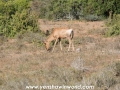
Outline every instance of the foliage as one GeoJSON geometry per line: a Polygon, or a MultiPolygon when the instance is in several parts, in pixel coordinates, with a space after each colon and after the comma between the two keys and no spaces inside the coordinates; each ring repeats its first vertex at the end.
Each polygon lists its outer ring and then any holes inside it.
{"type": "Polygon", "coordinates": [[[28,31],[32,31],[34,32],[38,30],[37,25],[37,16],[31,11],[30,10],[31,7],[29,6],[31,6],[30,3],[31,0],[9,0],[5,1],[0,1],[0,12],[1,10],[0,15],[0,35],[5,35],[7,37],[14,37],[16,34],[21,33],[21,34],[26,32],[28,31]]]}
{"type": "Polygon", "coordinates": [[[106,36],[115,36],[120,34],[120,27],[119,26],[115,24],[115,25],[110,28],[111,29],[107,31],[109,32],[106,33],[106,36]]]}
{"type": "Polygon", "coordinates": [[[120,25],[119,27],[120,21],[120,15],[116,15],[113,19],[112,21],[109,21],[105,24],[109,27],[110,27],[106,33],[105,35],[108,36],[115,36],[120,35],[120,25]]]}
{"type": "Polygon", "coordinates": [[[53,19],[80,19],[88,17],[88,15],[93,16],[97,16],[95,17],[102,16],[106,17],[110,16],[112,19],[112,17],[114,13],[116,14],[120,13],[120,9],[119,11],[120,5],[120,1],[118,0],[109,0],[109,3],[108,0],[43,0],[45,1],[41,0],[34,0],[34,2],[39,2],[41,3],[40,12],[40,17],[44,18],[53,19]]]}
{"type": "MultiPolygon", "coordinates": [[[[75,19],[79,20],[84,19],[91,21],[101,20],[101,17],[108,17],[111,19],[112,19],[114,14],[119,14],[120,12],[120,0],[109,0],[109,3],[108,0],[0,0],[0,35],[4,35],[8,37],[14,37],[16,34],[21,33],[21,34],[27,32],[27,31],[31,31],[36,32],[38,29],[37,25],[37,21],[38,17],[41,18],[51,19],[56,20],[68,19],[69,20],[75,19]]],[[[113,25],[113,29],[115,29],[114,27],[113,25]]],[[[118,27],[118,24],[117,25],[118,27]]]]}
{"type": "Polygon", "coordinates": [[[88,21],[96,21],[100,19],[97,15],[86,15],[85,19],[88,21]]]}

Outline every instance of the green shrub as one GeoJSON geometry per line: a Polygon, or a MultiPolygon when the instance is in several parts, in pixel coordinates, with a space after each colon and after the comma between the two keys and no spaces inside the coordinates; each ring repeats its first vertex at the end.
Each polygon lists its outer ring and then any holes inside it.
{"type": "Polygon", "coordinates": [[[32,31],[34,32],[38,31],[37,20],[38,19],[34,11],[34,14],[33,11],[30,11],[30,7],[31,9],[30,4],[31,6],[30,1],[32,0],[10,0],[8,1],[1,1],[0,4],[2,7],[0,9],[1,10],[0,15],[0,35],[3,35],[7,37],[13,37],[19,33],[22,34],[28,31],[32,31]]]}
{"type": "Polygon", "coordinates": [[[120,21],[120,15],[119,14],[115,16],[114,17],[111,21],[107,20],[109,21],[106,21],[106,25],[110,28],[106,31],[105,36],[109,37],[110,36],[116,36],[120,34],[120,25],[119,27],[120,21]]]}
{"type": "Polygon", "coordinates": [[[84,18],[88,21],[97,21],[101,19],[96,15],[88,15],[84,18]]]}
{"type": "Polygon", "coordinates": [[[113,26],[107,31],[106,36],[116,36],[120,34],[120,27],[119,26],[115,24],[114,26],[113,26]]]}

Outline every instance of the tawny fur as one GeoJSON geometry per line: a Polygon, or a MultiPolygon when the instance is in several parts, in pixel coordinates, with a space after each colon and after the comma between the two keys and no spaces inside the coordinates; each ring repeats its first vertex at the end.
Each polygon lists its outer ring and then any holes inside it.
{"type": "Polygon", "coordinates": [[[54,49],[58,40],[59,40],[60,44],[60,47],[62,51],[61,39],[65,38],[68,39],[69,43],[69,45],[68,50],[69,52],[71,45],[74,51],[74,46],[72,41],[74,34],[73,30],[72,29],[60,28],[54,28],[52,33],[51,34],[44,43],[47,50],[49,50],[50,42],[54,40],[55,40],[54,47],[53,45],[53,50],[51,51],[54,51],[54,49]]]}

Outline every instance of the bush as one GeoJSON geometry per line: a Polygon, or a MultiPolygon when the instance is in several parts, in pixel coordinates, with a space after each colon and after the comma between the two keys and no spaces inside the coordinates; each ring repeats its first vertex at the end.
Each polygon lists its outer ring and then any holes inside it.
{"type": "Polygon", "coordinates": [[[113,26],[107,31],[106,36],[115,36],[120,34],[120,27],[119,26],[115,24],[114,26],[113,26]]]}
{"type": "Polygon", "coordinates": [[[119,14],[115,16],[112,20],[113,21],[107,21],[106,24],[109,28],[105,34],[105,36],[109,36],[107,37],[112,36],[116,36],[120,34],[120,25],[119,27],[120,21],[120,15],[119,14]]]}
{"type": "Polygon", "coordinates": [[[17,34],[20,33],[22,34],[28,31],[31,31],[36,32],[38,30],[37,21],[37,17],[35,13],[32,12],[34,11],[30,11],[30,1],[32,0],[11,0],[9,1],[2,1],[1,0],[0,5],[2,5],[0,14],[0,35],[3,35],[7,37],[13,37],[17,34]]]}
{"type": "Polygon", "coordinates": [[[88,15],[84,18],[88,21],[97,21],[101,19],[96,15],[88,15]]]}

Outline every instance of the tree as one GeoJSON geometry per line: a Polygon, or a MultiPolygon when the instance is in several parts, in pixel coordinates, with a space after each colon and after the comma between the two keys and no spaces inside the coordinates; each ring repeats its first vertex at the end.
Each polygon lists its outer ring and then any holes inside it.
{"type": "Polygon", "coordinates": [[[31,0],[9,0],[3,1],[5,0],[1,1],[0,2],[0,11],[1,9],[0,16],[0,35],[3,35],[9,37],[14,37],[16,34],[21,33],[21,34],[27,32],[27,31],[31,31],[36,32],[38,30],[37,25],[37,17],[31,10],[30,12],[31,0]]]}

